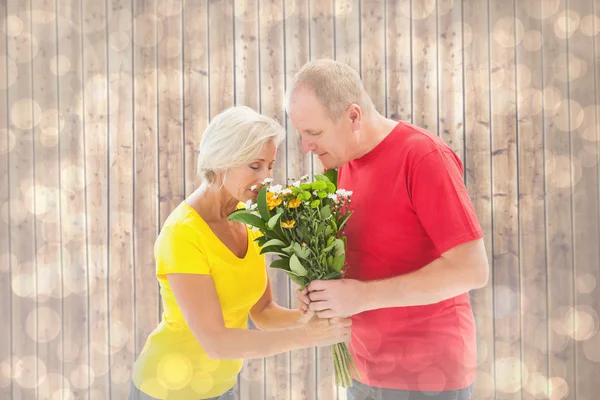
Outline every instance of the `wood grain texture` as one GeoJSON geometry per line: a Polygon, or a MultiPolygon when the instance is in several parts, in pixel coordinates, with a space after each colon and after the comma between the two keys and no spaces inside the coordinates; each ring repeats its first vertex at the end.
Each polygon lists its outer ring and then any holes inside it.
{"type": "MultiPolygon", "coordinates": [[[[600,0],[591,0],[193,0],[10,0],[0,3],[0,307],[10,324],[0,335],[0,398],[23,399],[52,398],[127,399],[133,362],[162,313],[154,270],[153,244],[166,216],[199,185],[196,169],[198,144],[211,118],[232,105],[248,105],[284,125],[287,137],[278,150],[274,177],[279,183],[324,171],[315,155],[303,153],[300,138],[283,109],[285,88],[306,61],[321,58],[339,59],[358,71],[377,109],[388,117],[412,122],[440,136],[463,160],[467,188],[485,234],[484,241],[493,272],[488,286],[471,293],[479,340],[474,399],[593,398],[598,391],[599,355],[600,171],[600,0]]],[[[346,399],[346,392],[335,385],[331,352],[325,348],[310,348],[245,362],[235,389],[240,400],[283,399],[346,399]]],[[[296,285],[276,271],[269,271],[277,303],[297,308],[296,285]]]]}

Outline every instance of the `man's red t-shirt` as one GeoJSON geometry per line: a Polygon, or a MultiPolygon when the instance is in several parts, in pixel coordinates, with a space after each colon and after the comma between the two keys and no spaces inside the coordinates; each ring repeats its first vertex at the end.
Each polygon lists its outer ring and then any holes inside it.
{"type": "MultiPolygon", "coordinates": [[[[366,281],[383,279],[409,273],[429,264],[446,251],[458,245],[482,237],[483,233],[463,181],[463,166],[456,154],[438,137],[420,128],[401,121],[390,134],[369,153],[340,167],[338,171],[338,187],[352,192],[350,209],[354,211],[345,229],[347,237],[347,278],[366,281]]],[[[431,305],[377,309],[353,316],[352,335],[350,349],[364,384],[384,388],[423,391],[455,390],[467,387],[474,381],[476,370],[476,330],[468,293],[431,305]]]]}

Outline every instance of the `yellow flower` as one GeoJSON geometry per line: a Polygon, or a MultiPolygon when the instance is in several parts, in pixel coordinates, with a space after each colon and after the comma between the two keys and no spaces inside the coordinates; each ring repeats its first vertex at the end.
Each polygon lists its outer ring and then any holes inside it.
{"type": "Polygon", "coordinates": [[[301,200],[299,198],[295,198],[295,199],[289,201],[288,203],[288,207],[291,208],[295,208],[301,205],[301,200]]]}
{"type": "Polygon", "coordinates": [[[285,221],[281,223],[282,228],[293,228],[295,224],[295,220],[288,220],[290,221],[285,221]]]}
{"type": "Polygon", "coordinates": [[[267,203],[269,210],[271,210],[282,203],[282,199],[275,196],[275,194],[271,192],[267,192],[267,203]]]}

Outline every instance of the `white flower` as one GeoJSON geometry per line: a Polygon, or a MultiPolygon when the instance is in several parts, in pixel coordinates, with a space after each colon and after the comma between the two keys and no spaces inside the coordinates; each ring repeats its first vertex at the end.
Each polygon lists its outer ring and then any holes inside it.
{"type": "Polygon", "coordinates": [[[253,204],[252,200],[247,200],[249,201],[245,202],[244,206],[246,210],[252,210],[252,206],[253,204]]]}
{"type": "Polygon", "coordinates": [[[301,183],[301,181],[297,181],[293,183],[293,186],[297,188],[299,188],[301,183]]]}
{"type": "Polygon", "coordinates": [[[282,185],[273,185],[275,186],[270,186],[268,189],[269,192],[272,192],[277,194],[281,192],[282,190],[282,185]]]}
{"type": "Polygon", "coordinates": [[[284,195],[291,194],[292,192],[292,190],[288,188],[284,189],[280,192],[284,195]]]}
{"type": "Polygon", "coordinates": [[[336,192],[337,195],[341,197],[345,197],[346,198],[351,196],[353,192],[352,191],[348,191],[344,189],[338,189],[336,192]]]}
{"type": "Polygon", "coordinates": [[[267,178],[261,183],[264,184],[268,184],[272,182],[274,180],[271,178],[267,178]]]}
{"type": "Polygon", "coordinates": [[[337,203],[338,201],[338,196],[335,194],[328,194],[328,198],[332,199],[333,201],[337,203]]]}
{"type": "Polygon", "coordinates": [[[252,185],[254,186],[251,186],[250,190],[253,191],[257,189],[257,185],[252,185]]]}
{"type": "Polygon", "coordinates": [[[305,175],[301,177],[300,179],[301,181],[305,180],[303,181],[307,181],[309,180],[309,176],[307,175],[305,175]]]}

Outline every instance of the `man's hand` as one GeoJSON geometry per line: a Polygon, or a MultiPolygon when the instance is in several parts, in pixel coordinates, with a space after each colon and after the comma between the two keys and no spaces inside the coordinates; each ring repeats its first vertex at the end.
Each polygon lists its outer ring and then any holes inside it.
{"type": "Polygon", "coordinates": [[[357,280],[345,279],[340,279],[336,280],[319,280],[311,282],[308,287],[301,291],[298,291],[298,298],[300,305],[301,312],[314,312],[321,318],[348,317],[364,311],[364,307],[368,297],[365,283],[357,280]]]}

